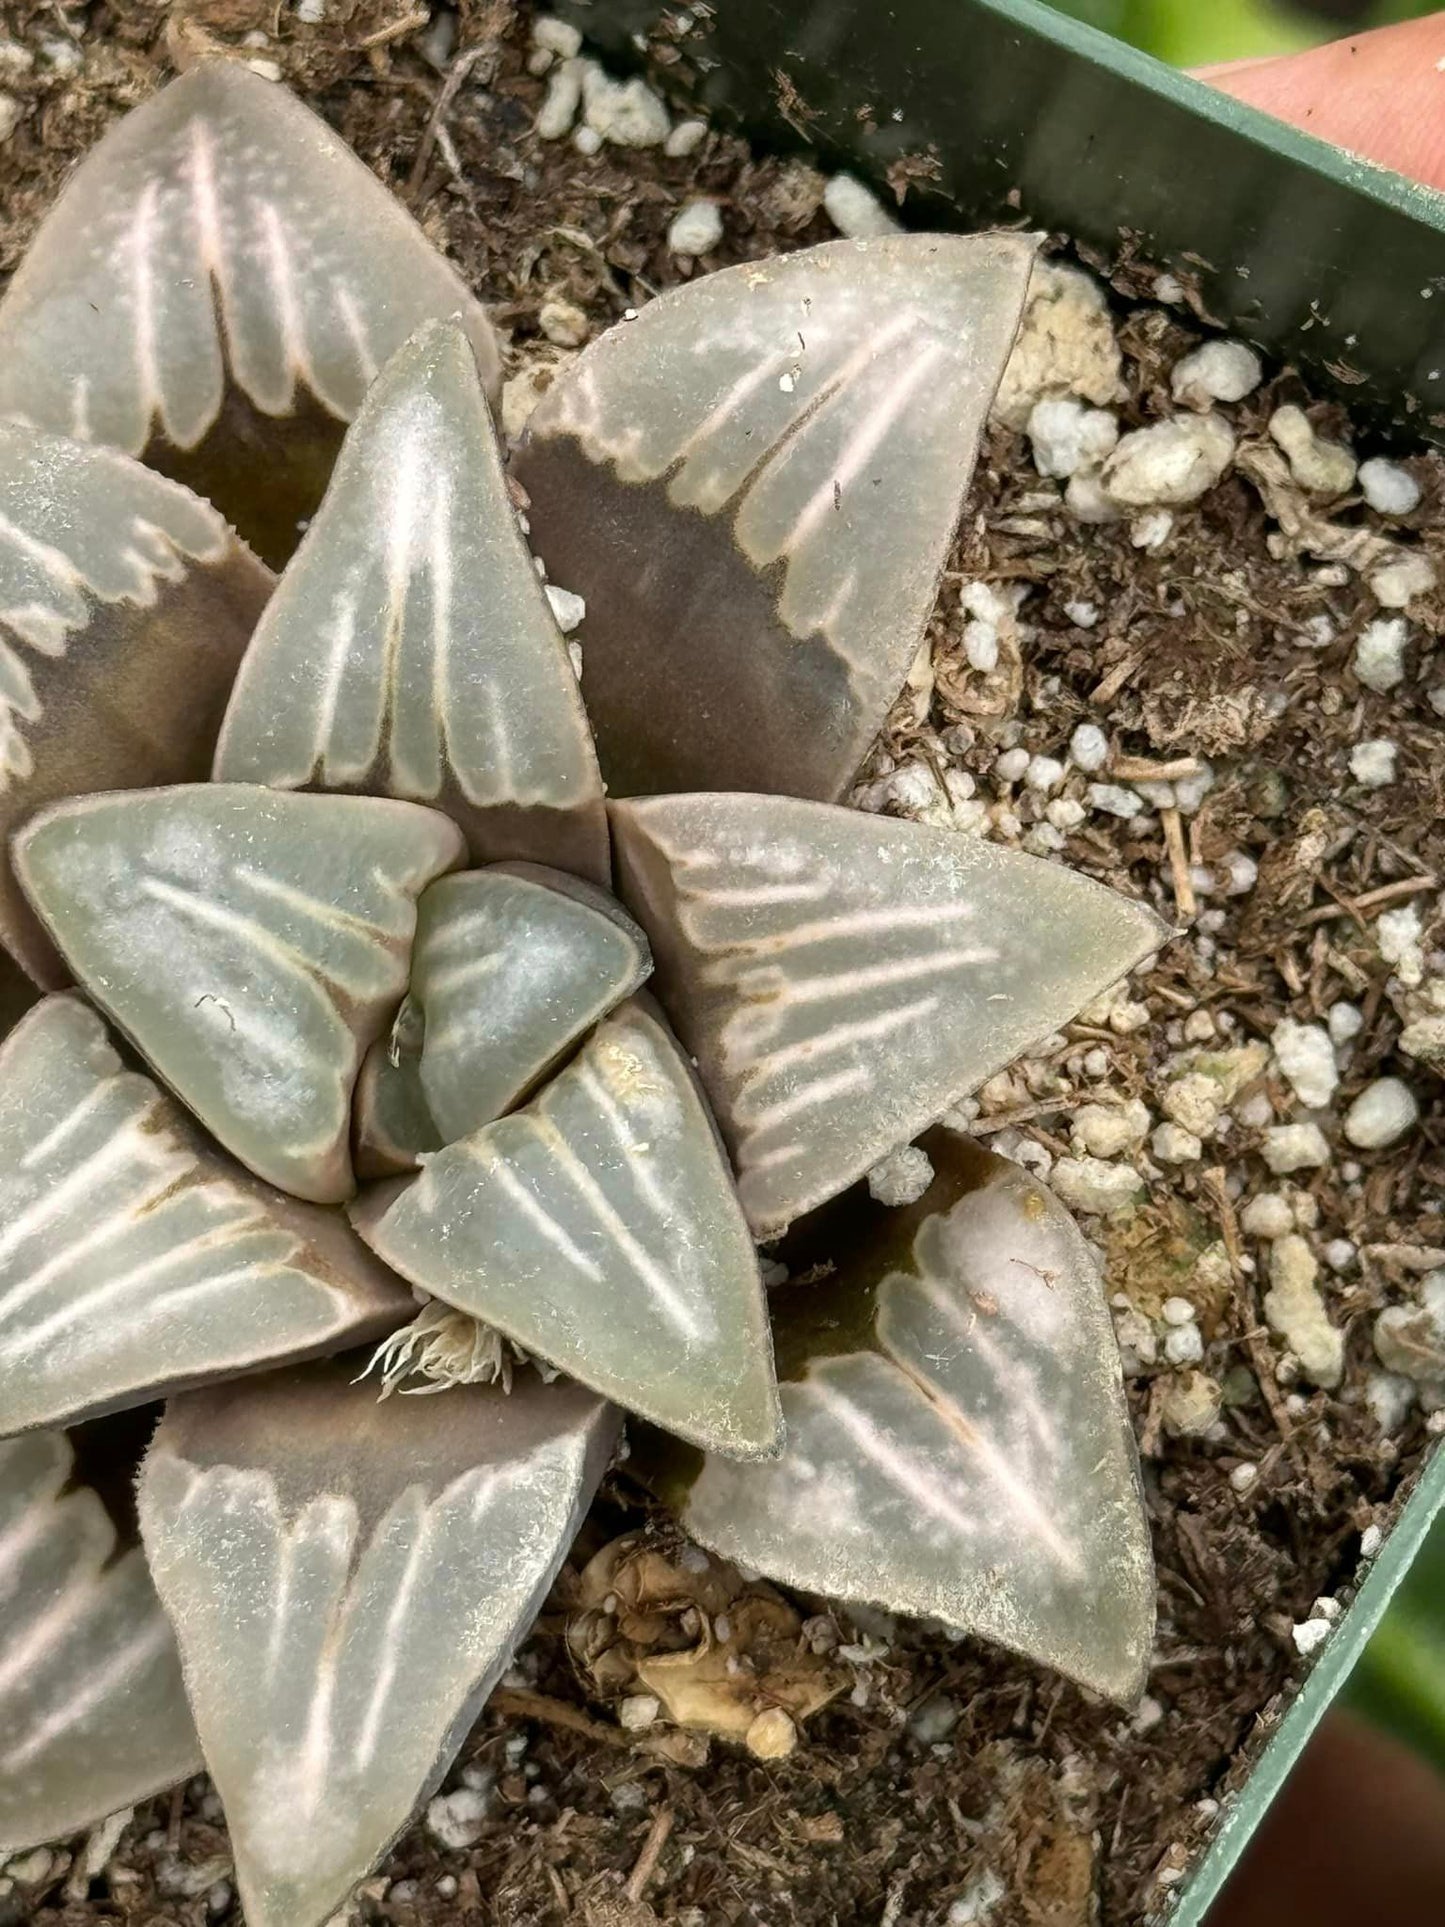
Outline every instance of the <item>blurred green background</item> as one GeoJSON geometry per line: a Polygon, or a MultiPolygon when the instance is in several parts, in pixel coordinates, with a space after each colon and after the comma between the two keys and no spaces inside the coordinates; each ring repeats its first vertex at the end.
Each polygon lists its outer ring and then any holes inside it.
{"type": "MultiPolygon", "coordinates": [[[[1355,31],[1439,10],[1439,0],[1239,0],[1051,0],[1058,8],[1176,65],[1189,67],[1293,51],[1355,31]]],[[[1445,1773],[1445,1523],[1442,1519],[1357,1668],[1346,1695],[1350,1704],[1412,1745],[1445,1773]]]]}
{"type": "Polygon", "coordinates": [[[1060,9],[1177,65],[1190,66],[1291,51],[1353,31],[1435,11],[1436,0],[1307,0],[1284,4],[1278,0],[1052,0],[1060,9]]]}

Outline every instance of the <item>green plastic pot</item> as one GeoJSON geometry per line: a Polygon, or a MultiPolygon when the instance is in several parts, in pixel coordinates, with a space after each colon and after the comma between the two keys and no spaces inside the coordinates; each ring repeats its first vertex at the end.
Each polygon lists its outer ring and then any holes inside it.
{"type": "MultiPolygon", "coordinates": [[[[669,91],[686,93],[711,117],[739,125],[765,147],[813,147],[823,159],[879,182],[900,157],[931,157],[931,179],[907,198],[909,220],[965,228],[1026,219],[1116,260],[1122,254],[1193,277],[1218,323],[1305,371],[1315,389],[1336,393],[1389,439],[1445,443],[1445,198],[1275,121],[1090,28],[1028,0],[716,0],[679,36],[676,9],[648,0],[566,0],[560,9],[615,58],[638,57],[650,35],[680,56],[657,69],[669,91]]],[[[1416,1479],[1410,1497],[1307,1680],[1289,1703],[1243,1787],[1224,1802],[1215,1835],[1163,1916],[1174,1927],[1199,1927],[1323,1715],[1340,1692],[1445,1504],[1445,1452],[1435,1451],[1416,1479]]]]}

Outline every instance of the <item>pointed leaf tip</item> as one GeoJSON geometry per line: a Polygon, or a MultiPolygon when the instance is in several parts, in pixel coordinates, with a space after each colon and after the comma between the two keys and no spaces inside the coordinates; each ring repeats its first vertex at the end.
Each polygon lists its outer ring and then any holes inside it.
{"type": "Polygon", "coordinates": [[[575,673],[511,506],[494,431],[466,338],[455,325],[428,324],[386,365],[347,437],[326,496],[260,625],[237,680],[216,758],[217,779],[397,796],[448,810],[463,828],[475,859],[530,857],[606,882],[609,870],[601,781],[575,673]]]}
{"type": "Polygon", "coordinates": [[[658,994],[695,1059],[738,1172],[738,1189],[756,1236],[769,1237],[852,1182],[1027,1048],[1063,1024],[1165,940],[1168,931],[1148,909],[1061,865],[1001,848],[983,839],[818,803],[777,797],[705,794],[634,801],[612,805],[620,893],[648,932],[656,960],[658,994]]]}
{"type": "Polygon", "coordinates": [[[205,1381],[382,1337],[413,1314],[412,1298],[351,1231],[342,1215],[283,1198],[216,1153],[173,1100],[143,1075],[124,1069],[98,1016],[74,997],[49,997],[0,1047],[0,1433],[68,1423],[205,1381]]]}
{"type": "Polygon", "coordinates": [[[463,857],[462,837],[447,818],[414,805],[385,799],[296,795],[247,786],[210,784],[86,797],[50,809],[24,827],[14,846],[20,882],[79,980],[215,1137],[256,1174],[301,1198],[336,1203],[354,1191],[350,1154],[351,1098],[362,1057],[388,1023],[405,990],[418,894],[463,857]]]}
{"type": "MultiPolygon", "coordinates": [[[[76,1833],[198,1771],[203,1761],[183,1687],[177,1647],[138,1546],[125,1543],[65,1432],[43,1432],[0,1443],[0,1582],[5,1640],[0,1656],[0,1855],[76,1833]]],[[[129,1437],[113,1427],[89,1428],[97,1460],[117,1486],[130,1477],[129,1437]]]]}
{"type": "Polygon", "coordinates": [[[637,1002],[604,1021],[581,1052],[528,1106],[435,1155],[382,1212],[361,1199],[354,1221],[382,1259],[422,1289],[495,1327],[521,1346],[654,1422],[707,1448],[746,1456],[776,1452],[780,1434],[767,1316],[758,1263],[712,1125],[685,1060],[665,1028],[637,1002]]]}
{"type": "MultiPolygon", "coordinates": [[[[307,429],[353,418],[375,373],[424,319],[458,315],[494,396],[501,385],[498,347],[484,311],[406,211],[327,125],[286,90],[232,60],[203,61],[120,121],[83,162],[35,238],[0,305],[0,410],[81,439],[154,455],[163,467],[214,441],[206,490],[242,528],[247,510],[264,516],[266,494],[289,486],[294,445],[279,462],[266,418],[313,415],[307,429]]],[[[309,514],[320,488],[294,511],[309,514]]]]}
{"type": "Polygon", "coordinates": [[[589,347],[533,413],[514,466],[529,494],[532,540],[554,579],[586,598],[584,690],[609,788],[615,796],[712,787],[837,798],[849,782],[902,685],[921,640],[973,468],[976,448],[1018,325],[1035,246],[1026,236],[901,235],[864,242],[841,241],[709,274],[658,298],[589,347]]]}
{"type": "Polygon", "coordinates": [[[917,1205],[892,1213],[843,1201],[809,1230],[809,1255],[832,1257],[832,1279],[783,1291],[776,1327],[788,1445],[781,1461],[754,1467],[708,1458],[682,1504],[683,1525],[706,1545],[787,1585],[941,1620],[1033,1658],[1126,1705],[1142,1692],[1154,1630],[1154,1574],[1133,1438],[1103,1285],[1088,1246],[1064,1209],[1021,1168],[945,1131],[925,1139],[938,1176],[917,1205]]]}
{"type": "Polygon", "coordinates": [[[353,1357],[173,1400],[145,1464],[139,1491],[142,1532],[157,1586],[178,1631],[190,1699],[228,1822],[249,1927],[319,1927],[373,1865],[444,1771],[545,1598],[610,1457],[618,1416],[582,1387],[521,1374],[509,1394],[476,1386],[380,1404],[353,1357]]]}
{"type": "Polygon", "coordinates": [[[461,1139],[512,1109],[590,1028],[640,987],[652,965],[644,934],[612,898],[584,883],[540,867],[512,865],[444,878],[420,900],[411,996],[425,1026],[418,1080],[445,1143],[461,1139]]]}
{"type": "Polygon", "coordinates": [[[8,851],[10,833],[39,807],[78,792],[199,778],[206,775],[229,688],[273,581],[267,569],[243,548],[210,504],[113,450],[89,447],[12,422],[0,421],[0,942],[40,984],[59,988],[68,976],[14,881],[8,851]]]}

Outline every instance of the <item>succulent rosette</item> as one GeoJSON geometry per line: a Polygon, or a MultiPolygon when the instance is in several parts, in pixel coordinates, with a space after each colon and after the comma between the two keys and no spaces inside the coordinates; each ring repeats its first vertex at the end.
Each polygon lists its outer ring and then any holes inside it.
{"type": "Polygon", "coordinates": [[[1056,863],[840,804],[919,649],[1030,276],[1031,242],[1005,234],[841,242],[704,276],[604,334],[548,392],[509,462],[491,422],[501,357],[483,310],[369,173],[287,93],[238,66],[199,66],[110,132],[58,202],[0,309],[0,1361],[0,1846],[56,1837],[207,1765],[224,1800],[247,1917],[258,1927],[310,1927],[328,1916],[436,1783],[544,1599],[623,1432],[697,1541],[787,1586],[942,1619],[1127,1701],[1140,1688],[1152,1629],[1152,1565],[1117,1357],[1092,1252],[1033,1177],[938,1124],[966,1093],[1070,1018],[1160,943],[1151,912],[1056,863]],[[926,1188],[886,1209],[858,1181],[924,1132],[926,1188]],[[587,607],[578,660],[561,633],[533,552],[587,607]]]}

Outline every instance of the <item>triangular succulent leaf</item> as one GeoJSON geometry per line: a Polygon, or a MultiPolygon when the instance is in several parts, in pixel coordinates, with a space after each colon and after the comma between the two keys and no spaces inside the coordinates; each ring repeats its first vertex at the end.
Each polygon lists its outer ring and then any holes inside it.
{"type": "Polygon", "coordinates": [[[1025,235],[916,235],[834,243],[709,274],[658,298],[589,347],[533,413],[514,465],[529,494],[532,541],[554,579],[586,599],[583,686],[610,791],[622,795],[711,787],[837,797],[847,786],[903,682],[923,636],[989,409],[1018,324],[1034,249],[1025,235]]]}
{"type": "Polygon", "coordinates": [[[983,839],[819,803],[774,797],[702,793],[613,805],[620,894],[648,932],[657,965],[657,992],[697,1065],[737,1169],[739,1192],[756,1236],[768,1237],[841,1190],[1122,976],[1166,939],[1165,927],[1145,907],[1056,863],[1010,851],[983,839]]]}
{"type": "MultiPolygon", "coordinates": [[[[229,688],[272,581],[269,571],[243,548],[211,505],[113,450],[87,447],[12,421],[0,421],[0,853],[13,830],[40,806],[78,792],[192,779],[206,775],[229,688]]],[[[15,883],[7,855],[0,855],[0,942],[39,982],[63,986],[67,975],[15,883]]]]}
{"type": "Polygon", "coordinates": [[[211,1770],[225,1807],[249,1927],[317,1927],[365,1875],[442,1774],[546,1595],[604,1470],[616,1435],[616,1414],[580,1386],[523,1375],[511,1389],[468,1387],[380,1403],[353,1358],[190,1394],[170,1404],[139,1484],[142,1531],[158,1589],[177,1628],[190,1698],[211,1770]]]}
{"type": "Polygon", "coordinates": [[[176,1643],[137,1543],[120,1532],[99,1492],[86,1480],[84,1440],[91,1439],[117,1493],[123,1491],[136,1460],[128,1456],[129,1428],[111,1424],[72,1435],[48,1431],[0,1443],[0,1619],[6,1638],[0,1653],[0,1855],[69,1835],[194,1773],[203,1761],[183,1687],[176,1643]]]}
{"type": "Polygon", "coordinates": [[[425,1026],[418,1073],[426,1101],[444,1142],[459,1140],[509,1111],[594,1024],[639,988],[652,967],[644,934],[610,897],[576,880],[533,866],[501,866],[444,878],[424,893],[419,906],[411,995],[425,1026]]]}
{"type": "Polygon", "coordinates": [[[809,1230],[809,1255],[828,1247],[833,1273],[824,1285],[800,1284],[778,1293],[777,1343],[788,1444],[780,1461],[747,1467],[712,1455],[683,1477],[682,1522],[705,1545],[788,1586],[940,1620],[1018,1651],[1126,1704],[1142,1690],[1155,1621],[1152,1557],[1118,1355],[1098,1267],[1068,1213],[1023,1169],[941,1130],[925,1139],[937,1177],[917,1204],[894,1213],[844,1200],[809,1230]]]}
{"type": "Polygon", "coordinates": [[[236,62],[215,59],[198,65],[118,123],[78,169],[17,270],[0,310],[0,408],[53,430],[141,455],[198,486],[271,557],[294,546],[296,519],[315,508],[337,440],[337,425],[353,418],[376,372],[422,321],[459,315],[493,392],[500,383],[497,346],[484,312],[404,210],[338,137],[292,95],[236,62]],[[297,461],[297,436],[313,459],[297,461]],[[290,418],[280,434],[268,418],[290,418]]]}
{"type": "Polygon", "coordinates": [[[236,684],[214,765],[218,780],[391,795],[445,809],[463,826],[475,859],[532,858],[607,880],[607,833],[599,772],[577,680],[509,499],[495,434],[467,338],[456,325],[430,324],[388,362],[346,438],[329,489],[256,634],[236,684]]]}
{"type": "Polygon", "coordinates": [[[362,1183],[392,1178],[415,1170],[424,1156],[441,1148],[444,1140],[430,1111],[420,1080],[420,1049],[399,1049],[394,1034],[374,1042],[363,1060],[354,1095],[355,1170],[362,1183]]]}
{"type": "Polygon", "coordinates": [[[302,1198],[335,1203],[353,1193],[349,1106],[362,1057],[390,1021],[405,991],[418,894],[463,857],[462,837],[448,818],[418,806],[386,799],[299,795],[246,786],[209,784],[85,797],[53,807],[28,823],[13,845],[20,882],[77,978],[218,1140],[255,1173],[302,1198]]]}
{"type": "Polygon", "coordinates": [[[776,1452],[780,1436],[767,1319],[759,1268],[719,1142],[685,1059],[664,1026],[636,1001],[603,1022],[575,1059],[525,1107],[429,1158],[416,1180],[360,1200],[352,1213],[359,1229],[387,1263],[425,1291],[496,1328],[530,1352],[668,1429],[707,1448],[746,1456],[776,1452]]]}
{"type": "Polygon", "coordinates": [[[52,997],[28,1016],[0,1049],[0,1433],[72,1422],[206,1380],[335,1350],[386,1334],[413,1315],[412,1297],[357,1239],[342,1214],[286,1199],[218,1155],[169,1096],[141,1074],[124,1068],[96,1014],[73,997],[52,997]]]}

